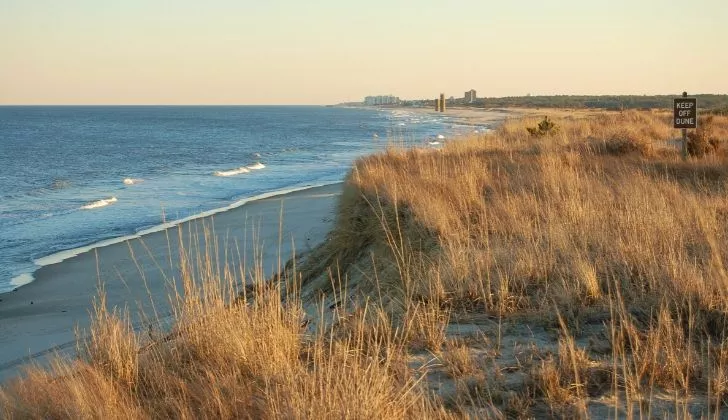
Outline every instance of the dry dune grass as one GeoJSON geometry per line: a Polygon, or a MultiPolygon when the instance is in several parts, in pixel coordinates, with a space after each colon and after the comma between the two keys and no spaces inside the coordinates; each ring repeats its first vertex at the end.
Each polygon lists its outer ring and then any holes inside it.
{"type": "MultiPolygon", "coordinates": [[[[375,292],[400,303],[401,307],[434,302],[462,320],[479,318],[475,314],[502,317],[530,314],[532,320],[556,327],[559,314],[567,331],[578,337],[597,320],[609,321],[601,335],[606,337],[613,360],[602,357],[589,370],[603,381],[605,368],[614,379],[607,391],[630,401],[658,390],[683,396],[714,393],[706,398],[721,402],[725,386],[711,374],[724,378],[724,365],[713,357],[727,346],[728,280],[725,268],[728,245],[727,198],[728,165],[721,148],[728,137],[728,118],[714,118],[710,123],[715,153],[683,162],[672,140],[681,134],[670,127],[668,114],[643,112],[605,113],[591,118],[557,120],[557,129],[548,136],[533,138],[525,128],[535,126],[538,119],[509,121],[494,133],[448,144],[443,151],[393,149],[358,161],[351,174],[328,257],[340,264],[338,270],[356,278],[362,256],[376,261],[375,274],[362,277],[364,295],[375,292]]],[[[565,373],[563,366],[555,370],[561,383],[572,397],[588,398],[586,393],[573,393],[591,379],[565,373]]],[[[583,349],[558,356],[571,358],[566,367],[589,359],[583,349]]],[[[549,391],[542,395],[548,402],[564,402],[563,394],[549,391]]],[[[544,360],[542,370],[551,366],[544,360]]]]}
{"type": "Polygon", "coordinates": [[[302,312],[299,300],[283,301],[279,288],[256,287],[247,300],[228,301],[230,283],[221,285],[216,278],[197,278],[185,272],[187,295],[180,297],[175,326],[171,333],[156,337],[145,337],[134,332],[124,317],[108,313],[103,307],[103,296],[94,316],[93,335],[82,351],[79,360],[72,363],[57,362],[50,372],[30,368],[26,377],[9,384],[0,394],[3,418],[368,418],[440,417],[439,411],[416,387],[416,377],[403,375],[399,347],[390,342],[370,340],[365,344],[364,323],[345,335],[322,331],[313,335],[304,335],[302,312]]]}
{"type": "Polygon", "coordinates": [[[723,220],[727,207],[725,181],[728,171],[722,157],[683,163],[665,141],[672,131],[661,116],[629,112],[626,127],[618,126],[619,116],[608,115],[589,120],[562,121],[557,135],[544,139],[531,139],[522,128],[530,122],[507,123],[491,136],[450,143],[441,153],[422,150],[393,150],[358,161],[341,204],[342,208],[332,247],[342,265],[352,260],[368,245],[383,259],[397,266],[394,281],[380,277],[378,281],[410,296],[467,304],[476,298],[486,311],[510,312],[522,309],[551,309],[554,303],[566,308],[606,305],[618,291],[627,304],[638,303],[640,307],[692,303],[695,311],[725,309],[725,275],[722,252],[726,230],[723,220]],[[636,144],[628,154],[603,155],[613,142],[636,144]]]}
{"type": "Polygon", "coordinates": [[[330,240],[268,283],[253,274],[257,287],[235,300],[237,278],[221,279],[203,257],[200,270],[184,265],[185,293],[177,298],[176,323],[169,334],[134,333],[124,316],[108,312],[100,300],[92,336],[77,362],[57,364],[50,373],[35,368],[0,391],[0,412],[6,418],[387,418],[658,417],[721,416],[728,400],[728,257],[728,161],[721,150],[728,137],[728,117],[714,117],[710,124],[711,151],[684,162],[670,140],[679,136],[665,113],[629,112],[555,120],[556,130],[537,138],[527,133],[539,120],[511,120],[489,134],[448,143],[443,150],[395,149],[357,161],[348,178],[330,240]]]}

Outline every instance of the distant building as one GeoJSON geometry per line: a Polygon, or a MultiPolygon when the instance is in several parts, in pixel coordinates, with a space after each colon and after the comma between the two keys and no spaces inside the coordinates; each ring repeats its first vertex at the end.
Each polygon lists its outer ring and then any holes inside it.
{"type": "Polygon", "coordinates": [[[470,91],[466,91],[464,94],[464,102],[467,103],[474,103],[476,100],[476,90],[472,89],[470,91]]]}
{"type": "Polygon", "coordinates": [[[380,95],[378,96],[367,96],[364,100],[364,104],[368,106],[389,105],[396,105],[400,103],[400,98],[395,96],[389,95],[380,95]]]}

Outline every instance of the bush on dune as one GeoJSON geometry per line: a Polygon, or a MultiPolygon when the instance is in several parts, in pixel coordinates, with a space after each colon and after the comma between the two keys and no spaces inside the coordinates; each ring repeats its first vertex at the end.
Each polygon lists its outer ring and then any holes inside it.
{"type": "Polygon", "coordinates": [[[558,127],[546,116],[542,121],[538,123],[537,127],[527,127],[526,129],[529,134],[533,137],[541,137],[553,134],[558,131],[558,127]]]}

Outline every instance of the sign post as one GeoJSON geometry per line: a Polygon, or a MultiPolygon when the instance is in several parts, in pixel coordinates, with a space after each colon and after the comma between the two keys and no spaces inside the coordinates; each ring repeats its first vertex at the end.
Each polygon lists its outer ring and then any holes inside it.
{"type": "Polygon", "coordinates": [[[697,128],[697,102],[696,98],[687,98],[687,92],[683,92],[682,98],[675,98],[673,101],[673,116],[674,128],[678,128],[682,129],[682,151],[683,159],[687,159],[687,128],[697,128]]]}

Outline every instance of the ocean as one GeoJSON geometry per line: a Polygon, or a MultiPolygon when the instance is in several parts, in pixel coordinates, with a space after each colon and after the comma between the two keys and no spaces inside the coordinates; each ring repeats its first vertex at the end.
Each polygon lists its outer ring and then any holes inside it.
{"type": "Polygon", "coordinates": [[[389,143],[439,148],[438,137],[455,135],[460,130],[470,129],[453,123],[447,116],[434,116],[405,111],[305,106],[198,106],[12,107],[0,107],[0,293],[9,291],[32,280],[32,273],[40,266],[57,262],[91,248],[231,207],[263,196],[342,181],[356,158],[384,149],[389,143]]]}

